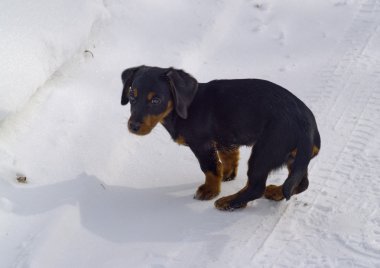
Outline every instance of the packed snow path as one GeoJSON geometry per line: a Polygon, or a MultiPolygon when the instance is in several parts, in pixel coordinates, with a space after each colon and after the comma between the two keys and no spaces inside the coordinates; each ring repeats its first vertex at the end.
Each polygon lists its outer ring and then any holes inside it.
{"type": "Polygon", "coordinates": [[[317,117],[323,137],[322,151],[318,159],[312,165],[311,172],[315,180],[309,194],[301,198],[305,205],[289,204],[277,225],[271,231],[266,242],[261,249],[253,254],[254,261],[265,265],[272,255],[281,256],[281,264],[292,266],[317,267],[323,265],[335,267],[378,267],[380,263],[380,183],[378,176],[380,169],[380,122],[380,1],[367,1],[362,6],[328,64],[320,71],[320,85],[305,96],[313,110],[317,111],[317,117]]]}
{"type": "MultiPolygon", "coordinates": [[[[40,88],[23,109],[6,118],[0,126],[0,267],[380,267],[380,93],[380,1],[368,0],[339,13],[336,9],[344,8],[346,1],[335,1],[334,11],[326,10],[325,20],[333,21],[338,13],[346,24],[313,24],[328,5],[311,8],[298,2],[269,6],[248,1],[198,3],[193,6],[182,3],[156,13],[162,4],[146,3],[145,12],[141,13],[142,4],[127,4],[116,1],[106,1],[110,16],[89,42],[88,47],[95,57],[74,58],[61,68],[40,88]],[[125,68],[142,63],[165,66],[172,65],[186,69],[201,81],[217,78],[254,77],[267,78],[287,87],[308,104],[316,116],[322,139],[322,150],[310,164],[310,187],[306,192],[286,202],[273,202],[263,199],[252,202],[245,210],[223,213],[213,208],[213,201],[203,202],[191,199],[203,177],[195,158],[188,149],[174,144],[161,126],[147,137],[137,137],[127,133],[125,124],[130,112],[119,105],[121,89],[120,73],[125,68]],[[296,6],[311,18],[295,29],[302,36],[292,44],[291,15],[283,15],[296,6]],[[180,21],[184,28],[174,26],[167,18],[173,16],[180,21]],[[27,176],[27,184],[19,184],[15,179],[18,174],[27,176]],[[311,26],[321,30],[320,36],[309,36],[311,26]],[[316,49],[309,49],[315,43],[315,48],[323,47],[327,52],[314,56],[316,49]],[[277,18],[283,29],[278,30],[273,18],[277,18]],[[244,42],[255,47],[252,51],[244,46],[244,42]],[[256,50],[267,45],[265,53],[256,50]],[[304,42],[304,38],[310,38],[316,42],[304,42]],[[154,43],[151,51],[145,43],[154,43]],[[169,26],[173,32],[169,36],[166,32],[169,26]],[[191,23],[195,16],[200,24],[191,23]]],[[[222,184],[222,195],[234,193],[245,184],[246,162],[250,150],[243,148],[237,181],[222,184]]],[[[284,170],[271,175],[270,182],[281,183],[287,174],[284,170]]]]}

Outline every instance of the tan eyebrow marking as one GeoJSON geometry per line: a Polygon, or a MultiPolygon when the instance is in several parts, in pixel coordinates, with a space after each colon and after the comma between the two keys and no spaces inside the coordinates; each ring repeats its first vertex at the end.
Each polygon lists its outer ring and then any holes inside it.
{"type": "Polygon", "coordinates": [[[137,93],[137,88],[135,88],[131,91],[133,92],[133,97],[137,98],[138,92],[137,93]]]}
{"type": "Polygon", "coordinates": [[[147,98],[148,101],[151,101],[156,94],[155,92],[149,92],[147,98]]]}

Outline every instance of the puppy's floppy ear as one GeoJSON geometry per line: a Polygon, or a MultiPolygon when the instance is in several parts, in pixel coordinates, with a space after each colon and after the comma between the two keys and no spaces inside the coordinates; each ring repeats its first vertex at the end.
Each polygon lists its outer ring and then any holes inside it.
{"type": "Polygon", "coordinates": [[[123,89],[121,101],[121,104],[124,105],[128,104],[129,100],[128,95],[129,88],[131,87],[135,73],[143,66],[139,66],[137,67],[129,68],[123,71],[122,75],[121,76],[123,84],[123,89]]]}
{"type": "Polygon", "coordinates": [[[170,68],[166,75],[169,81],[174,100],[176,112],[181,118],[186,119],[188,116],[188,110],[197,92],[198,88],[198,83],[195,78],[190,75],[182,70],[178,70],[170,68]]]}

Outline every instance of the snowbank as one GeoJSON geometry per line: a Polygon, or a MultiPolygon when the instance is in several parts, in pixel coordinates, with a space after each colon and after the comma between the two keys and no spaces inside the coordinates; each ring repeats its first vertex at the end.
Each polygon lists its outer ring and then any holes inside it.
{"type": "Polygon", "coordinates": [[[101,18],[104,13],[104,7],[101,0],[83,0],[79,1],[73,0],[38,0],[34,1],[2,0],[0,4],[1,15],[0,20],[0,60],[1,64],[0,71],[0,120],[4,119],[8,114],[19,109],[50,76],[64,63],[85,46],[88,37],[95,22],[101,18]]]}

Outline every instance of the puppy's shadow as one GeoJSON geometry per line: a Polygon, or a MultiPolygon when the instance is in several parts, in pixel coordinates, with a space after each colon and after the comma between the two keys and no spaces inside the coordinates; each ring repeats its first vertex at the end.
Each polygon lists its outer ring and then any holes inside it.
{"type": "Polygon", "coordinates": [[[256,213],[249,211],[229,213],[224,213],[215,209],[212,202],[206,202],[208,209],[198,209],[190,208],[198,201],[192,199],[192,194],[197,185],[193,184],[185,184],[175,186],[139,189],[127,187],[106,185],[97,178],[86,174],[81,174],[75,179],[46,186],[34,187],[15,187],[10,184],[5,196],[13,205],[13,213],[24,215],[29,215],[47,212],[60,206],[70,204],[79,208],[81,225],[95,234],[113,242],[150,242],[155,241],[170,242],[186,240],[201,241],[215,240],[222,242],[229,238],[221,233],[222,230],[239,220],[246,217],[260,217],[270,213],[265,209],[255,209],[256,213]]]}

